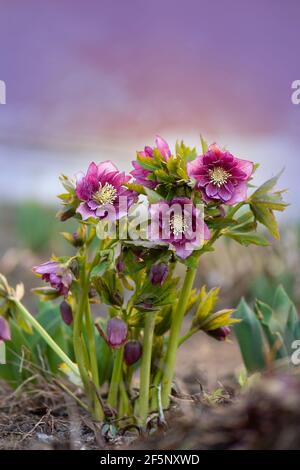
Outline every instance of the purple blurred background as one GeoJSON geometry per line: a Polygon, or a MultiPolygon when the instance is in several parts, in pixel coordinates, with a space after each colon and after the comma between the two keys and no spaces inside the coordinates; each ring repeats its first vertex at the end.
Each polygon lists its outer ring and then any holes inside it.
{"type": "Polygon", "coordinates": [[[300,62],[298,50],[300,18],[300,2],[296,0],[209,0],[147,0],[87,0],[0,0],[0,79],[7,83],[7,105],[0,105],[0,198],[22,200],[36,197],[52,204],[59,189],[57,178],[60,172],[73,174],[86,167],[89,160],[111,159],[123,169],[129,169],[129,162],[145,143],[151,144],[157,132],[174,144],[177,137],[199,145],[199,134],[228,148],[238,156],[263,163],[257,175],[259,181],[286,167],[281,183],[290,189],[288,199],[294,204],[286,213],[291,216],[298,215],[297,202],[300,196],[299,173],[299,141],[300,107],[291,103],[291,83],[300,77],[300,62]]]}

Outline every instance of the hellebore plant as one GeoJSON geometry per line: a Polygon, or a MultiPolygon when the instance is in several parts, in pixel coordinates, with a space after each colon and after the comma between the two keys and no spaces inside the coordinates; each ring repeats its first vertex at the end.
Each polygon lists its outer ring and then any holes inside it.
{"type": "Polygon", "coordinates": [[[59,215],[61,222],[73,217],[79,223],[76,233],[63,232],[63,237],[74,246],[74,256],[52,259],[33,268],[34,273],[49,285],[32,290],[45,300],[59,299],[62,320],[72,330],[75,362],[61,349],[21,302],[22,288],[11,289],[4,277],[0,277],[0,339],[2,343],[10,340],[9,322],[13,318],[18,318],[37,331],[62,361],[62,370],[67,370],[77,377],[84,392],[90,410],[96,420],[127,417],[145,427],[150,411],[161,414],[170,404],[177,350],[185,341],[201,330],[217,340],[224,342],[230,333],[230,325],[240,321],[233,317],[233,309],[215,310],[220,289],[193,288],[200,258],[214,249],[217,238],[226,237],[243,245],[255,244],[265,246],[269,241],[256,231],[259,222],[276,238],[280,238],[274,212],[283,211],[286,206],[282,198],[282,191],[273,191],[278,177],[273,178],[249,194],[249,184],[257,167],[250,161],[238,158],[214,144],[209,147],[201,137],[202,150],[200,155],[182,142],[176,144],[174,154],[162,137],[157,137],[154,148],[147,146],[137,154],[131,174],[121,173],[110,160],[99,164],[91,163],[86,173],[80,174],[75,181],[65,176],[60,177],[65,190],[59,197],[64,205],[59,215]],[[103,366],[97,355],[97,345],[101,339],[113,359],[113,366],[107,378],[108,393],[106,401],[100,385],[99,372],[103,366]],[[186,269],[182,287],[176,274],[177,263],[186,269]],[[99,302],[106,306],[106,319],[96,314],[99,302]],[[133,372],[139,369],[139,392],[133,385],[133,372]],[[183,332],[183,319],[190,313],[190,326],[183,332]]]}

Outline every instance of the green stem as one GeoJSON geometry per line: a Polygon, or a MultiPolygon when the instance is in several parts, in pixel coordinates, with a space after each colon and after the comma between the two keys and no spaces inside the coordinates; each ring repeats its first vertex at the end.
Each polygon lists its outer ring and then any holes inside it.
{"type": "Polygon", "coordinates": [[[77,365],[73,362],[71,360],[65,353],[56,343],[44,329],[40,324],[23,305],[23,304],[16,299],[12,299],[12,300],[18,309],[20,313],[31,325],[40,335],[55,353],[60,357],[63,362],[67,364],[72,371],[77,375],[79,375],[79,371],[77,365]]]}
{"type": "Polygon", "coordinates": [[[184,282],[179,299],[176,310],[174,311],[172,321],[166,357],[164,373],[162,383],[162,404],[163,408],[168,408],[170,401],[170,396],[175,367],[176,357],[181,328],[193,284],[197,270],[195,269],[187,268],[184,282]]]}
{"type": "Polygon", "coordinates": [[[116,349],[116,352],[112,375],[107,402],[109,406],[115,409],[117,408],[118,394],[121,377],[122,369],[123,357],[123,353],[124,347],[123,347],[116,349]]]}
{"type": "Polygon", "coordinates": [[[199,328],[195,328],[190,330],[180,338],[178,342],[178,347],[180,346],[194,334],[198,331],[199,331],[199,328]]]}
{"type": "Polygon", "coordinates": [[[125,416],[129,416],[131,413],[131,406],[129,398],[127,392],[124,380],[120,380],[120,394],[119,413],[119,417],[121,418],[125,416]]]}
{"type": "Polygon", "coordinates": [[[144,337],[143,346],[143,351],[141,363],[140,376],[140,387],[138,407],[139,416],[141,425],[145,426],[147,420],[149,409],[149,396],[150,382],[151,364],[152,350],[153,338],[155,322],[155,313],[147,313],[145,319],[144,337]]]}
{"type": "MultiPolygon", "coordinates": [[[[85,296],[86,298],[86,307],[85,311],[86,315],[86,332],[88,341],[91,373],[94,384],[97,390],[100,388],[99,376],[97,360],[96,344],[95,337],[94,325],[93,325],[88,297],[87,292],[85,296]]],[[[95,413],[95,417],[97,420],[101,420],[105,417],[99,401],[96,396],[94,401],[95,413]]]]}
{"type": "MultiPolygon", "coordinates": [[[[82,380],[87,395],[91,400],[91,390],[90,386],[88,373],[86,367],[86,358],[84,354],[84,344],[82,334],[82,322],[84,311],[84,299],[83,292],[81,292],[77,306],[77,309],[75,313],[73,332],[73,343],[74,351],[76,359],[82,380]]],[[[81,280],[83,280],[84,275],[81,275],[81,280]]]]}

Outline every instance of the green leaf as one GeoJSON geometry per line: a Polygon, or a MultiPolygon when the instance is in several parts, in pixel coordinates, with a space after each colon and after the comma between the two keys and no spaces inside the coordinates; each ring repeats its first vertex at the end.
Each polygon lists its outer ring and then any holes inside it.
{"type": "Polygon", "coordinates": [[[283,172],[283,170],[282,169],[279,173],[264,183],[252,194],[250,198],[251,200],[259,198],[263,195],[264,195],[270,192],[276,184],[277,184],[278,180],[283,172]]]}
{"type": "Polygon", "coordinates": [[[208,316],[208,318],[200,325],[199,326],[200,328],[206,331],[211,331],[225,326],[229,326],[236,323],[238,323],[241,321],[238,319],[234,318],[231,316],[234,311],[234,309],[223,309],[208,316]]]}
{"type": "Polygon", "coordinates": [[[212,288],[207,294],[206,291],[205,286],[203,286],[200,291],[199,302],[198,306],[193,319],[192,326],[202,326],[204,321],[206,320],[214,308],[218,299],[220,288],[212,288]]]}
{"type": "Polygon", "coordinates": [[[164,199],[161,195],[149,188],[145,187],[145,192],[148,198],[149,203],[152,204],[163,201],[164,199]]]}
{"type": "Polygon", "coordinates": [[[263,330],[267,339],[272,353],[276,353],[276,359],[279,359],[287,357],[287,351],[284,344],[284,339],[282,339],[282,345],[278,344],[278,337],[283,338],[284,332],[282,329],[278,320],[275,316],[271,307],[263,302],[259,301],[256,301],[256,312],[259,319],[262,325],[263,330]]]}
{"type": "Polygon", "coordinates": [[[155,161],[154,158],[145,156],[141,156],[140,154],[137,154],[137,159],[141,167],[148,170],[152,171],[158,168],[160,168],[159,167],[155,161]]]}
{"type": "Polygon", "coordinates": [[[234,315],[235,318],[242,320],[242,321],[234,326],[234,330],[237,338],[245,366],[250,374],[266,368],[266,358],[264,346],[263,332],[259,321],[244,299],[242,298],[234,315]]]}
{"type": "Polygon", "coordinates": [[[277,221],[273,213],[269,208],[257,203],[258,204],[253,204],[252,203],[251,208],[256,219],[261,223],[268,228],[269,232],[273,235],[275,239],[280,239],[280,235],[277,221]]]}
{"type": "Polygon", "coordinates": [[[145,189],[146,188],[142,185],[134,183],[127,183],[123,185],[133,191],[138,193],[139,194],[146,194],[145,189]]]}
{"type": "Polygon", "coordinates": [[[224,235],[232,239],[233,239],[242,245],[247,246],[251,244],[257,245],[260,246],[267,246],[269,245],[269,241],[265,238],[262,236],[255,233],[247,233],[230,231],[224,233],[224,235]]]}
{"type": "Polygon", "coordinates": [[[200,139],[202,148],[202,154],[205,154],[208,150],[208,145],[206,141],[205,140],[202,135],[200,135],[200,139]]]}

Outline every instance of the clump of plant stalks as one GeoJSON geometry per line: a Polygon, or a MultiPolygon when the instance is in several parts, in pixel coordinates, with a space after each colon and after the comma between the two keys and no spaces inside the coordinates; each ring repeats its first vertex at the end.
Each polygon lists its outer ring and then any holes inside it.
{"type": "Polygon", "coordinates": [[[203,255],[209,255],[218,239],[224,237],[245,246],[252,244],[266,246],[270,242],[257,231],[259,224],[264,225],[273,237],[278,238],[279,233],[274,211],[282,211],[286,207],[281,191],[274,190],[278,177],[274,177],[248,194],[256,167],[253,162],[241,159],[214,144],[208,146],[202,138],[200,153],[179,141],[173,153],[165,140],[158,136],[154,147],[147,146],[138,152],[130,174],[121,173],[112,162],[91,163],[86,173],[79,174],[75,181],[66,176],[60,177],[65,191],[59,195],[63,207],[58,216],[63,221],[73,218],[79,223],[76,232],[61,234],[74,250],[72,256],[56,257],[32,269],[48,286],[33,289],[45,302],[58,301],[63,329],[57,323],[57,309],[43,307],[41,315],[35,319],[22,303],[22,287],[12,288],[4,277],[0,277],[0,336],[1,360],[5,363],[5,346],[15,345],[24,340],[19,336],[25,333],[27,347],[39,361],[42,357],[52,372],[58,369],[84,391],[84,403],[96,421],[125,418],[145,429],[150,413],[156,412],[161,416],[169,408],[177,351],[181,345],[200,330],[220,341],[228,339],[231,325],[240,321],[232,316],[233,309],[216,309],[220,288],[209,289],[193,284],[203,255]],[[96,313],[99,302],[107,306],[106,319],[91,315],[91,305],[95,305],[96,313]],[[183,284],[174,272],[177,264],[184,266],[185,272],[183,284]],[[193,311],[189,328],[182,332],[183,320],[189,311],[193,311]],[[133,374],[139,372],[139,390],[133,387],[133,374]],[[40,344],[41,338],[49,349],[47,354],[40,344]]]}

